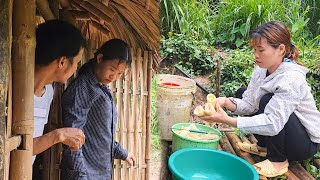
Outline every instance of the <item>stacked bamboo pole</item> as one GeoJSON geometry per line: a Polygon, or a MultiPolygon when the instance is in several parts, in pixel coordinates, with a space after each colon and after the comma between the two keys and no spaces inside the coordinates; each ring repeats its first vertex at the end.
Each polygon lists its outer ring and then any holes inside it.
{"type": "MultiPolygon", "coordinates": [[[[224,148],[222,149],[225,150],[229,152],[230,148],[234,150],[235,154],[249,162],[251,164],[257,163],[254,159],[250,154],[243,151],[238,147],[237,143],[240,142],[252,143],[256,143],[257,141],[253,135],[252,134],[249,138],[243,137],[237,137],[239,136],[232,132],[225,132],[224,134],[226,135],[227,139],[223,139],[220,141],[220,145],[224,148]],[[230,145],[225,141],[229,141],[230,145]]],[[[300,164],[294,163],[289,166],[289,170],[285,175],[289,178],[287,179],[292,180],[307,179],[312,179],[311,175],[303,168],[302,168],[300,164]]],[[[260,175],[260,179],[268,179],[265,177],[260,175]]],[[[231,153],[233,153],[232,151],[231,149],[231,153]]]]}
{"type": "Polygon", "coordinates": [[[10,179],[32,179],[32,162],[33,140],[33,105],[34,83],[34,69],[35,31],[36,21],[35,16],[36,2],[34,1],[13,1],[13,41],[12,45],[13,85],[13,134],[22,135],[22,146],[17,150],[12,151],[11,158],[10,179]]]}

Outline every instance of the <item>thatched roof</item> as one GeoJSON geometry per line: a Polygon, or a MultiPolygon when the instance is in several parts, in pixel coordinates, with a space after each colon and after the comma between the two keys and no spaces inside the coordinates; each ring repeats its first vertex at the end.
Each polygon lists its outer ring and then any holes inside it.
{"type": "MultiPolygon", "coordinates": [[[[74,22],[91,41],[91,48],[94,50],[107,40],[113,38],[119,38],[126,41],[134,48],[140,48],[143,50],[159,51],[160,43],[160,0],[57,0],[60,11],[59,15],[61,19],[66,19],[70,22],[74,22]]],[[[37,0],[37,8],[44,19],[54,19],[58,15],[54,15],[54,11],[50,11],[48,0],[37,0]]]]}

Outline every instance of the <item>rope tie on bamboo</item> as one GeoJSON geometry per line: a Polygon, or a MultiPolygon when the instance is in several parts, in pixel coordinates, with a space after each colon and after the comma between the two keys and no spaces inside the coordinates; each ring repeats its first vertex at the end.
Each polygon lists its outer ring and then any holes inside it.
{"type": "Polygon", "coordinates": [[[22,134],[33,134],[33,128],[34,120],[32,119],[30,120],[26,120],[15,122],[13,124],[13,129],[17,132],[15,133],[22,134]]]}

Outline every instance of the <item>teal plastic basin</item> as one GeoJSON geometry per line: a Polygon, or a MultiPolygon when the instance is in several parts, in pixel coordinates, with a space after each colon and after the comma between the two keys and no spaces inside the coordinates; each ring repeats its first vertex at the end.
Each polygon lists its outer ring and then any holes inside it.
{"type": "Polygon", "coordinates": [[[169,168],[173,175],[173,179],[178,180],[208,180],[206,179],[215,180],[258,180],[259,178],[258,174],[254,167],[244,160],[232,154],[223,151],[210,149],[192,148],[185,148],[187,149],[182,149],[175,152],[170,156],[168,164],[169,164],[169,168]]]}

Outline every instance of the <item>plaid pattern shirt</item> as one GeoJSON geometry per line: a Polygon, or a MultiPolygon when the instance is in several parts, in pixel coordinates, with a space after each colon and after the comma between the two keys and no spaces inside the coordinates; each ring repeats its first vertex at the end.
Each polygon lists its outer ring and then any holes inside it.
{"type": "Polygon", "coordinates": [[[61,168],[61,179],[80,180],[112,180],[112,174],[113,158],[125,160],[128,154],[121,146],[118,142],[114,141],[114,137],[117,121],[117,112],[108,86],[101,85],[93,74],[92,68],[87,67],[85,71],[76,78],[67,88],[62,97],[63,121],[64,127],[72,127],[82,129],[86,138],[85,143],[79,150],[74,152],[70,150],[70,148],[64,145],[64,146],[60,168],[61,168]]]}

